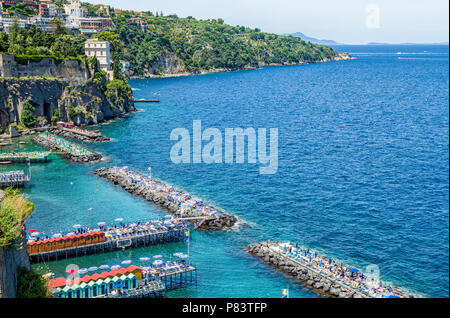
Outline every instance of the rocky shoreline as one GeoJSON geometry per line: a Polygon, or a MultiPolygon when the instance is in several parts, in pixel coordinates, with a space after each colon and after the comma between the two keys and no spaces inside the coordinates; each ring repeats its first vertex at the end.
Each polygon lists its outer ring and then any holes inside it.
{"type": "Polygon", "coordinates": [[[317,272],[313,269],[292,260],[274,252],[269,246],[274,243],[278,243],[280,242],[268,241],[251,244],[243,249],[247,251],[247,252],[259,258],[265,263],[270,265],[287,275],[301,282],[307,287],[321,295],[324,296],[339,298],[366,298],[366,295],[357,292],[351,288],[341,284],[322,274],[317,272]]]}
{"type": "MultiPolygon", "coordinates": [[[[143,185],[138,183],[134,183],[123,175],[115,172],[113,168],[104,167],[96,170],[94,174],[107,180],[119,186],[130,193],[141,197],[148,201],[165,208],[173,215],[177,217],[189,218],[202,216],[196,211],[188,208],[182,209],[176,204],[168,199],[161,193],[143,185]]],[[[208,219],[204,219],[199,222],[198,220],[187,220],[190,222],[195,224],[197,229],[202,230],[207,230],[212,231],[230,228],[237,222],[237,218],[234,216],[226,214],[221,211],[219,212],[223,215],[219,217],[212,217],[208,219]]],[[[153,180],[155,183],[163,185],[160,181],[153,180]]]]}
{"type": "Polygon", "coordinates": [[[108,137],[101,134],[102,133],[95,134],[91,136],[77,133],[67,130],[61,128],[55,127],[56,128],[51,128],[47,130],[52,133],[61,137],[66,138],[77,140],[85,142],[89,142],[98,143],[111,141],[111,138],[108,137]]]}
{"type": "Polygon", "coordinates": [[[151,74],[145,75],[134,75],[130,76],[130,79],[160,78],[183,77],[187,76],[202,75],[220,73],[236,72],[240,71],[255,70],[263,68],[261,67],[280,66],[290,66],[320,63],[335,61],[348,60],[352,60],[356,58],[347,53],[338,53],[338,55],[331,59],[326,59],[318,61],[308,61],[297,63],[279,63],[265,64],[261,64],[257,66],[252,66],[234,69],[221,68],[205,70],[201,70],[197,72],[187,72],[170,74],[156,75],[151,74]]]}
{"type": "MultiPolygon", "coordinates": [[[[76,156],[67,152],[64,152],[64,157],[68,159],[73,162],[84,163],[96,161],[98,161],[102,159],[102,155],[93,151],[91,154],[81,155],[76,156]]],[[[34,142],[38,145],[47,149],[55,151],[63,151],[58,146],[48,140],[37,135],[33,138],[33,142],[34,142]]]]}

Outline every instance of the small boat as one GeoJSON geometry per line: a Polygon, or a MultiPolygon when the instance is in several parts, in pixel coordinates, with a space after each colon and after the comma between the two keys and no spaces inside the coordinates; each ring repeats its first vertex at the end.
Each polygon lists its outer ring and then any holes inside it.
{"type": "Polygon", "coordinates": [[[1,144],[0,142],[0,146],[8,146],[13,144],[6,142],[2,142],[1,144]]]}
{"type": "Polygon", "coordinates": [[[26,142],[24,141],[19,141],[19,144],[26,144],[26,142]]]}
{"type": "Polygon", "coordinates": [[[0,165],[5,165],[13,163],[10,161],[2,161],[4,162],[0,162],[0,165]]]}

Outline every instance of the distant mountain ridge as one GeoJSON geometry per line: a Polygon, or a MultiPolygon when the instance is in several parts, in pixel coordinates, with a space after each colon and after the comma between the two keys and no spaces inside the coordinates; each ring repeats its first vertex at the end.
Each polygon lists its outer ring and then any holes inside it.
{"type": "Polygon", "coordinates": [[[307,42],[310,42],[314,44],[330,45],[334,45],[343,44],[332,40],[323,39],[319,39],[307,36],[301,32],[295,32],[297,33],[288,34],[284,34],[286,35],[295,36],[293,37],[298,37],[307,42]]]}

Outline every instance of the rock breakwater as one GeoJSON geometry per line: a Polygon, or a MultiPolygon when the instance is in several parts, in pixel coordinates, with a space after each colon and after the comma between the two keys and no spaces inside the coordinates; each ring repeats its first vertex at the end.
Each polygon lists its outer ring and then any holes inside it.
{"type": "Polygon", "coordinates": [[[280,271],[300,281],[309,288],[324,296],[342,298],[396,298],[417,297],[411,293],[403,289],[383,283],[375,276],[364,274],[356,269],[338,263],[330,258],[328,259],[315,253],[309,249],[290,244],[273,241],[269,241],[251,244],[245,248],[247,252],[259,258],[264,262],[274,267],[280,271]]]}
{"type": "Polygon", "coordinates": [[[48,131],[52,133],[61,137],[66,138],[77,140],[85,142],[95,142],[93,143],[107,142],[112,139],[101,134],[100,132],[82,129],[75,127],[73,129],[69,129],[56,127],[54,128],[50,128],[48,131]]]}
{"type": "Polygon", "coordinates": [[[98,176],[104,178],[121,187],[128,192],[142,197],[148,201],[165,208],[173,215],[195,224],[197,229],[204,230],[218,230],[230,228],[237,222],[237,218],[216,209],[206,204],[201,200],[190,195],[179,191],[161,182],[142,175],[130,170],[126,167],[119,168],[117,167],[107,167],[98,169],[93,173],[98,176]]]}

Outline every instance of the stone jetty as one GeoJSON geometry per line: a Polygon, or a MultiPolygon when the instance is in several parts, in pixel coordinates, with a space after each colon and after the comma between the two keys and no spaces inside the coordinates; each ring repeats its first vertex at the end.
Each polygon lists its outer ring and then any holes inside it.
{"type": "Polygon", "coordinates": [[[320,256],[308,249],[295,246],[289,243],[284,243],[276,241],[269,241],[251,244],[244,248],[247,252],[259,258],[264,262],[272,266],[287,275],[301,282],[307,287],[324,296],[340,298],[396,298],[417,297],[412,294],[395,286],[383,286],[382,282],[374,280],[372,276],[362,274],[358,270],[341,265],[339,266],[336,261],[320,256]]]}
{"type": "Polygon", "coordinates": [[[54,128],[50,128],[48,131],[52,133],[61,137],[66,138],[77,140],[85,142],[95,142],[93,143],[107,142],[111,140],[109,137],[102,135],[99,131],[82,129],[78,127],[69,128],[63,127],[56,127],[54,128]]]}
{"type": "Polygon", "coordinates": [[[102,159],[102,155],[98,153],[90,151],[78,145],[71,143],[70,142],[70,146],[75,147],[78,149],[83,149],[83,151],[72,151],[67,147],[65,145],[59,144],[55,142],[48,138],[45,138],[41,133],[33,138],[33,141],[38,145],[42,147],[50,150],[63,152],[64,157],[74,162],[86,163],[87,162],[98,161],[102,159]]]}
{"type": "Polygon", "coordinates": [[[200,199],[192,198],[189,194],[183,193],[161,182],[142,175],[133,171],[129,170],[125,167],[121,168],[115,167],[107,167],[98,169],[94,173],[98,176],[104,178],[121,187],[128,192],[142,197],[148,201],[163,207],[167,209],[171,214],[179,218],[182,218],[191,223],[195,224],[197,229],[204,230],[219,230],[232,227],[237,221],[236,217],[225,213],[205,204],[200,199]]]}

